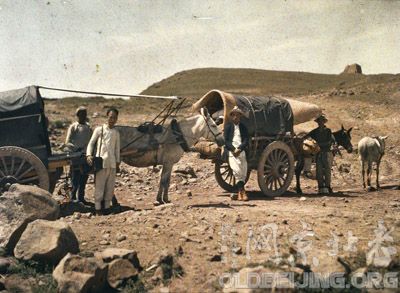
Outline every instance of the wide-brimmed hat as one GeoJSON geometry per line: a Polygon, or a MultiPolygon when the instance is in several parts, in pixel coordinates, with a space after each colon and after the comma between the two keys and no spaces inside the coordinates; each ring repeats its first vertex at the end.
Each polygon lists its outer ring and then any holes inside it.
{"type": "Polygon", "coordinates": [[[321,114],[321,115],[317,117],[314,121],[318,123],[319,122],[321,121],[326,123],[328,120],[324,114],[321,114]]]}
{"type": "Polygon", "coordinates": [[[235,107],[231,110],[230,115],[233,113],[238,113],[243,116],[245,116],[245,113],[237,106],[233,106],[235,107]]]}
{"type": "Polygon", "coordinates": [[[80,106],[76,109],[75,113],[77,116],[79,112],[87,112],[87,111],[86,107],[82,106],[80,106]]]}

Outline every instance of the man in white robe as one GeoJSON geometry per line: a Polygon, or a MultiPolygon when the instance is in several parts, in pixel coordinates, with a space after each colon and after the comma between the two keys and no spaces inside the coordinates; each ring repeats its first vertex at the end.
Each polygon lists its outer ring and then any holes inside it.
{"type": "Polygon", "coordinates": [[[239,121],[244,114],[236,105],[230,113],[230,122],[225,123],[224,131],[225,143],[225,147],[228,152],[228,158],[229,164],[233,172],[236,182],[236,187],[238,191],[238,200],[247,201],[248,197],[244,187],[247,180],[248,167],[247,164],[246,151],[248,147],[249,139],[247,127],[239,121]]]}

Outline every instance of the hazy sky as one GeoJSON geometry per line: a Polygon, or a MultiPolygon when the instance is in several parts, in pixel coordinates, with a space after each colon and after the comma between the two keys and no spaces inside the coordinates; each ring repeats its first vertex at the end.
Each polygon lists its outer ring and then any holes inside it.
{"type": "Polygon", "coordinates": [[[347,64],[358,62],[367,74],[400,72],[400,1],[349,1],[345,0],[295,1],[194,1],[74,0],[23,0],[0,0],[0,91],[34,84],[79,89],[137,94],[150,85],[179,71],[201,67],[238,67],[323,73],[340,73],[347,64]]]}

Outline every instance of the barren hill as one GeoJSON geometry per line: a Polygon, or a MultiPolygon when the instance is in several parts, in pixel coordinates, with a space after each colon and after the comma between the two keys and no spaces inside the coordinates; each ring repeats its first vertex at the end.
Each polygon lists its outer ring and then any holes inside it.
{"type": "Polygon", "coordinates": [[[398,91],[400,83],[400,74],[395,75],[391,74],[368,75],[356,74],[337,75],[325,74],[319,74],[303,72],[277,71],[250,69],[204,68],[179,72],[152,85],[142,92],[142,94],[167,95],[177,95],[197,98],[203,95],[211,89],[220,89],[228,92],[251,95],[260,95],[281,94],[290,96],[294,96],[325,92],[330,92],[348,90],[352,90],[359,93],[358,98],[371,98],[374,96],[391,95],[398,91]]]}

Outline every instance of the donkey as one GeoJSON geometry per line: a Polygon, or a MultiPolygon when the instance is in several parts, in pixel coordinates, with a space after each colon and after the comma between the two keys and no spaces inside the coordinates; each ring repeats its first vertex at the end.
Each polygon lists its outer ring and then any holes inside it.
{"type": "Polygon", "coordinates": [[[379,178],[379,169],[382,158],[385,152],[385,141],[388,136],[380,136],[376,137],[365,137],[360,140],[358,144],[358,150],[361,162],[362,174],[363,187],[366,188],[365,179],[365,164],[366,162],[368,167],[367,172],[367,192],[372,190],[371,184],[372,164],[374,161],[376,164],[376,187],[378,191],[380,189],[379,178]]]}
{"type": "MultiPolygon", "coordinates": [[[[336,142],[338,145],[343,147],[348,153],[352,153],[353,149],[353,147],[351,143],[351,135],[352,127],[347,130],[342,125],[341,129],[337,131],[332,133],[334,137],[336,142]]],[[[300,175],[303,170],[304,166],[305,156],[303,152],[302,153],[302,148],[297,147],[298,150],[296,168],[295,166],[296,184],[296,193],[298,194],[302,194],[301,186],[300,181],[300,175]]]]}
{"type": "Polygon", "coordinates": [[[117,127],[120,133],[121,145],[123,149],[121,152],[121,158],[123,162],[131,166],[138,167],[144,167],[158,165],[162,165],[162,169],[161,174],[158,192],[154,205],[158,205],[170,202],[168,198],[168,192],[173,165],[179,161],[183,155],[185,151],[189,151],[199,140],[202,137],[214,141],[221,147],[224,143],[223,135],[214,121],[210,116],[206,108],[202,108],[199,114],[182,120],[178,122],[176,120],[169,125],[162,134],[156,136],[159,142],[159,147],[139,150],[135,149],[134,143],[125,150],[124,147],[128,145],[140,135],[135,127],[121,126],[117,127]]]}

